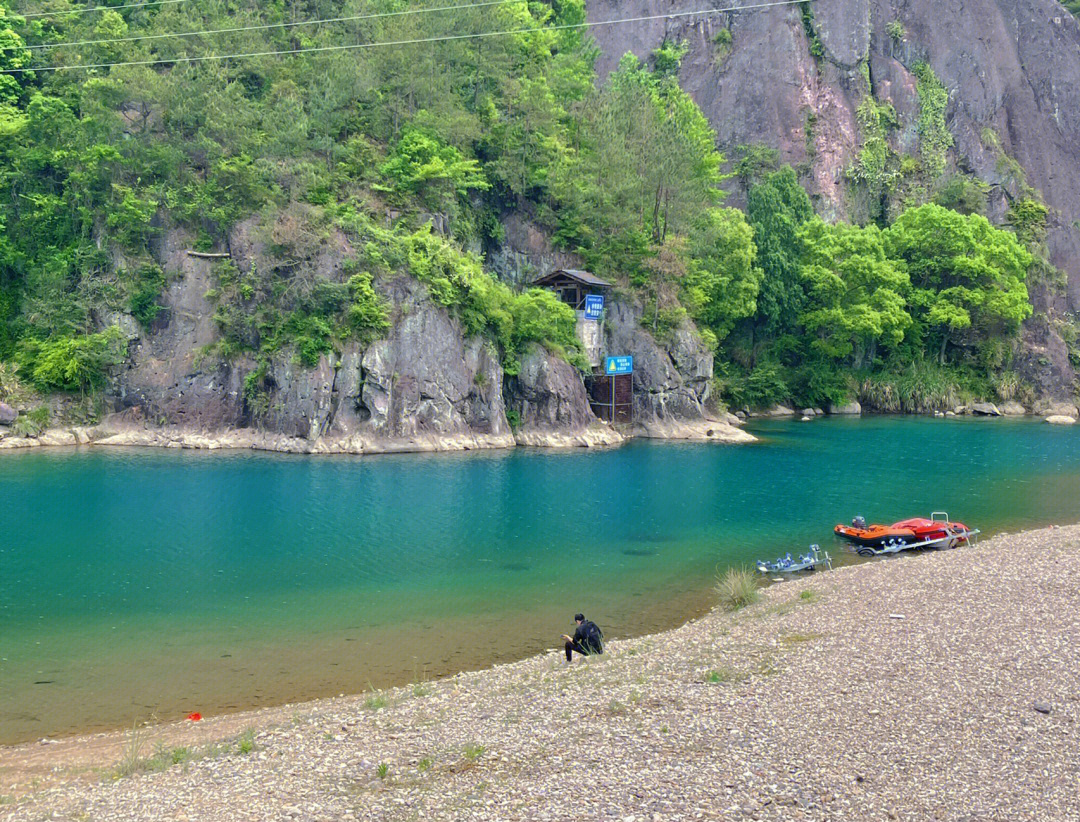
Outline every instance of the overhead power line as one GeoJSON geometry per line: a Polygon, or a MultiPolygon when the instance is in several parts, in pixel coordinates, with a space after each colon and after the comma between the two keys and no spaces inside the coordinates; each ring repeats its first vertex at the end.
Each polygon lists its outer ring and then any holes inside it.
{"type": "Polygon", "coordinates": [[[588,29],[604,26],[725,13],[731,13],[794,5],[817,0],[776,0],[772,2],[759,3],[733,7],[641,16],[611,20],[484,32],[466,34],[438,36],[405,40],[307,47],[296,49],[274,50],[216,55],[182,56],[161,59],[7,69],[0,72],[6,74],[46,72],[85,69],[112,68],[130,66],[149,66],[271,56],[289,56],[310,53],[357,50],[370,48],[393,47],[514,35],[573,29],[588,29]]]}
{"type": "Polygon", "coordinates": [[[117,38],[0,47],[0,51],[5,50],[36,50],[66,47],[98,45],[195,36],[207,36],[221,34],[298,27],[410,15],[479,8],[505,4],[511,2],[526,2],[526,0],[485,0],[485,2],[413,9],[292,22],[283,22],[207,30],[141,35],[117,38]]]}
{"type": "Polygon", "coordinates": [[[146,0],[148,1],[116,6],[100,6],[77,9],[70,9],[66,11],[57,11],[26,13],[22,13],[12,10],[12,13],[24,18],[35,18],[49,16],[63,16],[109,10],[116,11],[133,8],[189,2],[189,0],[146,0]]]}

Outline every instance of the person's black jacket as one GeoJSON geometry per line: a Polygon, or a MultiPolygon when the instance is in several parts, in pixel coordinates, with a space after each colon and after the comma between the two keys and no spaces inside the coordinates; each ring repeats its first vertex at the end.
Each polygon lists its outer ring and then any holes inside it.
{"type": "Polygon", "coordinates": [[[577,627],[573,636],[574,644],[589,651],[591,653],[603,653],[603,634],[597,625],[590,620],[585,620],[577,627]]]}

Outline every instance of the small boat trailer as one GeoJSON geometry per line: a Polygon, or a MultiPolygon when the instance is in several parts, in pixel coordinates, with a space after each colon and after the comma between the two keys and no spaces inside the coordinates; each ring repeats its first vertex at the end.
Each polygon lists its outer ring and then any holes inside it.
{"type": "Polygon", "coordinates": [[[978,529],[970,529],[959,523],[951,523],[947,512],[931,512],[930,522],[941,523],[944,535],[916,541],[900,536],[895,539],[891,538],[885,543],[879,546],[863,545],[852,545],[851,547],[858,555],[867,557],[894,554],[904,550],[920,548],[943,549],[953,548],[964,543],[974,543],[977,535],[982,532],[978,529]]]}
{"type": "Polygon", "coordinates": [[[819,567],[826,569],[832,569],[831,558],[827,552],[823,552],[818,544],[811,544],[809,552],[797,558],[792,558],[790,552],[772,562],[760,560],[755,565],[762,574],[777,573],[784,573],[815,569],[819,567]]]}

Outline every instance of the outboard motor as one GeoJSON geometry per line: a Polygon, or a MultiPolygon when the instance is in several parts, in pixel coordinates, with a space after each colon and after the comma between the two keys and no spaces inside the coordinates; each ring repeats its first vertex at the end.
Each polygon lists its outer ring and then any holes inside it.
{"type": "Polygon", "coordinates": [[[856,516],[852,521],[852,527],[859,529],[866,529],[866,519],[862,516],[856,516]]]}

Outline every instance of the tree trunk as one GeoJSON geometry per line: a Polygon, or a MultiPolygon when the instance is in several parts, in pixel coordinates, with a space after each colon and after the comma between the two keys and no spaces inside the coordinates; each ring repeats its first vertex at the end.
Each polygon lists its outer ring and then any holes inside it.
{"type": "Polygon", "coordinates": [[[939,364],[944,366],[945,362],[945,357],[947,341],[947,334],[943,333],[939,353],[939,364]]]}
{"type": "Polygon", "coordinates": [[[658,184],[654,198],[653,219],[653,240],[659,242],[658,224],[660,207],[662,194],[662,184],[658,184]]]}

